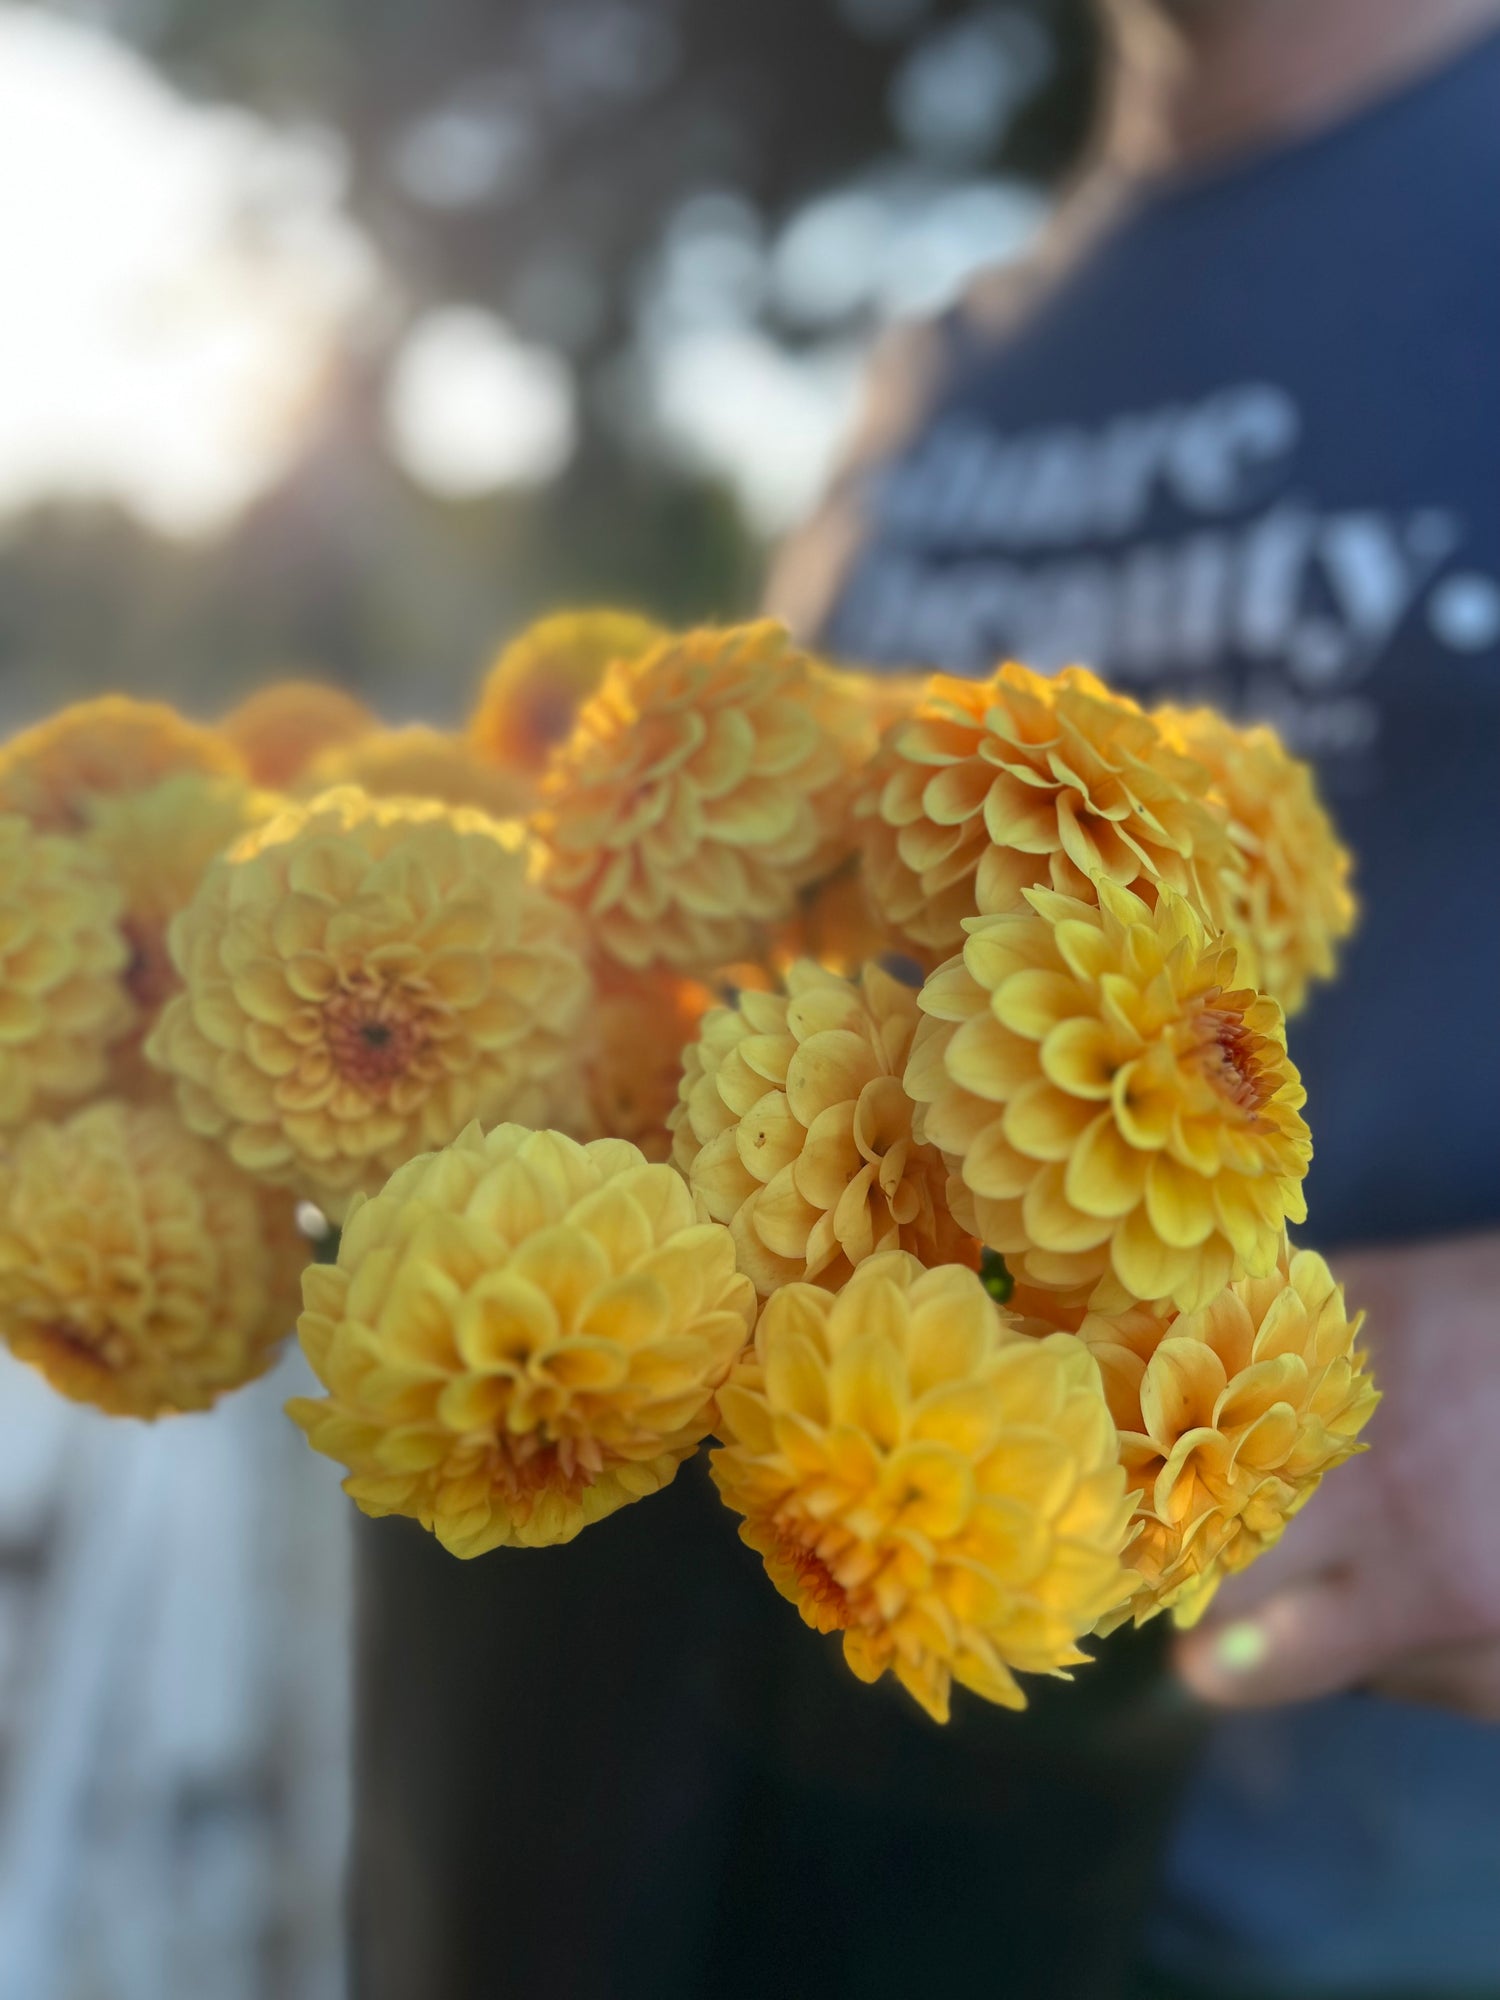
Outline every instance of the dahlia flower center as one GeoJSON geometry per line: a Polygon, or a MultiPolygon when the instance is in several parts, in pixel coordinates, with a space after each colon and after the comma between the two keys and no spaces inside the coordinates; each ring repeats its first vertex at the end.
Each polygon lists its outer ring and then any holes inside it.
{"type": "Polygon", "coordinates": [[[43,1338],[67,1354],[72,1360],[112,1371],[124,1368],[131,1359],[130,1344],[118,1328],[107,1325],[100,1329],[91,1329],[64,1318],[45,1323],[40,1330],[43,1338]]]}
{"type": "Polygon", "coordinates": [[[597,1440],[587,1437],[550,1439],[537,1432],[498,1435],[493,1441],[489,1457],[489,1475],[496,1490],[522,1512],[545,1493],[555,1492],[575,1502],[605,1468],[605,1455],[597,1440]]]}
{"type": "Polygon", "coordinates": [[[1222,994],[1216,990],[1209,992],[1195,1022],[1196,1038],[1191,1051],[1201,1070],[1218,1093],[1247,1114],[1255,1116],[1276,1091],[1276,1078],[1262,1060],[1266,1040],[1249,1028],[1241,1011],[1234,1003],[1238,996],[1222,994]]]}
{"type": "Polygon", "coordinates": [[[121,926],[130,954],[123,976],[125,985],[131,996],[145,1012],[155,1014],[176,989],[177,982],[161,932],[127,917],[121,926]]]}
{"type": "Polygon", "coordinates": [[[538,692],[528,704],[527,721],[530,733],[535,741],[548,745],[560,742],[570,734],[574,718],[575,704],[565,693],[552,689],[545,689],[538,692]]]}
{"type": "Polygon", "coordinates": [[[847,1628],[855,1622],[847,1593],[820,1556],[795,1539],[783,1535],[775,1557],[794,1573],[800,1598],[817,1607],[839,1628],[847,1628]]]}
{"type": "Polygon", "coordinates": [[[428,1037],[422,1015],[408,997],[393,989],[342,991],[324,1006],[325,1038],[334,1065],[345,1079],[378,1096],[408,1070],[427,1045],[428,1037]]]}

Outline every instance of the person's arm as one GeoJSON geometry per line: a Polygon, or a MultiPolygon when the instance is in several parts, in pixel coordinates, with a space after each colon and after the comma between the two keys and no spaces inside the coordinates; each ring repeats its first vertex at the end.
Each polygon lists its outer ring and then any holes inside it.
{"type": "Polygon", "coordinates": [[[1367,1335],[1383,1400],[1367,1434],[1370,1450],[1332,1474],[1272,1552],[1222,1589],[1201,1626],[1177,1641],[1177,1667],[1192,1690],[1211,1702],[1234,1706],[1296,1701],[1359,1686],[1500,1721],[1500,1232],[1419,1245],[1353,1252],[1331,1260],[1351,1303],[1368,1309],[1367,1335]]]}

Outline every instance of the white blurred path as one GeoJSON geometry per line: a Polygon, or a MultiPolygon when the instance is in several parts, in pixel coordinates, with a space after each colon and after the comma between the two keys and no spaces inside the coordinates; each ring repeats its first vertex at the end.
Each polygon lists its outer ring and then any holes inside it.
{"type": "Polygon", "coordinates": [[[57,1399],[38,1378],[0,1354],[0,2000],[342,2000],[341,1880],[348,1822],[349,1519],[333,1468],[312,1456],[279,1407],[302,1383],[298,1358],[211,1413],[150,1426],[108,1420],[57,1399]]]}

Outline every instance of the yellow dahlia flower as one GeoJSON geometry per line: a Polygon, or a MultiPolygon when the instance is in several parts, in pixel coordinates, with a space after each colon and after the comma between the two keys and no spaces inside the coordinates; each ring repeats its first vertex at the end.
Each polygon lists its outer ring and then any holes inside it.
{"type": "Polygon", "coordinates": [[[1028,1282],[1069,1289],[1111,1273],[1129,1297],[1198,1309],[1237,1276],[1265,1277],[1275,1267],[1284,1221],[1306,1219],[1301,1185],[1312,1152],[1299,1076],[1287,1057],[1282,1015],[1274,1002],[1239,985],[1233,944],[1208,934],[1189,903],[1162,888],[1154,912],[1137,896],[1103,881],[1097,907],[1047,891],[1029,890],[1024,914],[972,920],[964,952],[930,976],[919,1001],[925,1016],[904,1081],[924,1110],[919,1129],[957,1162],[978,1233],[1028,1282]]]}
{"type": "Polygon", "coordinates": [[[0,1162],[0,1332],[18,1357],[40,1369],[61,1393],[114,1414],[146,1418],[203,1407],[266,1370],[295,1318],[295,1278],[308,1254],[294,1227],[290,1200],[271,1198],[212,1146],[186,1132],[169,1109],[104,1100],[61,1122],[30,1125],[0,1162]]]}
{"type": "Polygon", "coordinates": [[[1113,1618],[1116,1624],[1132,1609],[1138,1622],[1171,1605],[1180,1624],[1196,1622],[1224,1575],[1240,1570],[1276,1541],[1328,1472],[1362,1448],[1356,1440],[1379,1399],[1357,1340],[1364,1315],[1349,1319],[1342,1292],[1321,1256],[1284,1243],[1269,1275],[1233,1282],[1200,1311],[1176,1315],[1137,1308],[1086,1317],[1079,1332],[1100,1366],[1140,1527],[1128,1557],[1141,1582],[1132,1604],[1113,1618]]]}
{"type": "Polygon", "coordinates": [[[307,680],[284,680],[259,688],[219,722],[219,733],[237,750],[253,782],[276,789],[289,787],[315,757],[336,746],[350,744],[379,728],[378,718],[360,700],[335,685],[307,680]]]}
{"type": "Polygon", "coordinates": [[[502,1544],[533,1546],[568,1541],[586,1526],[668,1484],[711,1427],[714,1393],[751,1332],[754,1290],[736,1271],[728,1232],[702,1219],[679,1175],[620,1140],[580,1145],[558,1134],[504,1125],[485,1135],[472,1126],[444,1150],[408,1161],[377,1196],[353,1205],[334,1265],[308,1267],[299,1335],[328,1399],[296,1399],[287,1408],[315,1448],[351,1469],[344,1488],[366,1513],[411,1515],[457,1556],[475,1556],[502,1544]]]}
{"type": "Polygon", "coordinates": [[[1217,796],[1229,814],[1231,837],[1243,857],[1243,873],[1236,882],[1229,925],[1249,945],[1260,988],[1280,1003],[1288,1017],[1302,1008],[1310,981],[1332,979],[1336,970],[1336,946],[1354,931],[1358,907],[1350,885],[1352,859],[1319,800],[1312,768],[1288,753],[1273,730],[1265,726],[1238,728],[1213,711],[1162,709],[1156,717],[1176,743],[1210,772],[1217,796]]]}
{"type": "Polygon", "coordinates": [[[518,1114],[586,1123],[580,1063],[592,994],[577,920],[533,883],[522,831],[471,811],[411,801],[378,801],[350,787],[288,810],[248,836],[209,870],[193,900],[171,928],[171,950],[185,989],[169,1001],[146,1047],[152,1060],[174,1076],[183,1117],[192,1130],[223,1140],[236,1163],[274,1183],[290,1186],[337,1217],[354,1189],[377,1187],[394,1167],[423,1148],[447,1142],[472,1119],[518,1114]]]}
{"type": "Polygon", "coordinates": [[[675,1161],[714,1218],[731,1226],[741,1267],[763,1295],[792,1280],[808,1279],[836,1289],[859,1263],[880,1251],[907,1250],[926,1263],[973,1261],[977,1248],[950,1215],[945,1196],[947,1170],[936,1148],[913,1140],[913,1107],[900,1082],[919,1019],[914,991],[872,966],[856,984],[805,960],[789,968],[785,994],[741,991],[736,1006],[711,1011],[685,1057],[679,1103],[671,1115],[675,1161]]]}
{"type": "Polygon", "coordinates": [[[744,1517],[740,1537],[763,1556],[770,1579],[816,1631],[842,1631],[845,1660],[860,1679],[874,1682],[889,1668],[930,1715],[946,1722],[952,1681],[1009,1708],[1025,1707],[1016,1671],[1057,1673],[1084,1660],[1076,1641],[1129,1592],[1120,1554],[1130,1513],[1112,1425],[1089,1352],[1069,1334],[1035,1341],[1019,1337],[973,1273],[955,1265],[926,1270],[908,1255],[893,1252],[863,1263],[837,1294],[803,1283],[779,1289],[762,1311],[755,1339],[718,1395],[721,1448],[712,1454],[712,1473],[726,1503],[744,1517]]]}
{"type": "Polygon", "coordinates": [[[88,801],[86,843],[101,859],[123,896],[122,928],[130,952],[125,982],[138,1010],[138,1024],[143,1034],[179,983],[166,942],[171,921],[190,902],[208,866],[249,829],[262,823],[283,805],[274,794],[253,789],[236,777],[182,771],[142,790],[94,797],[88,801]]]}
{"type": "Polygon", "coordinates": [[[100,860],[81,844],[63,836],[41,832],[18,814],[0,814],[0,1126],[16,1126],[38,1107],[73,1101],[97,1090],[105,1079],[110,1047],[129,1031],[134,1015],[124,982],[129,953],[120,925],[121,895],[100,860]]]}
{"type": "Polygon", "coordinates": [[[667,639],[665,630],[640,615],[608,609],[554,614],[532,624],[504,647],[484,680],[467,732],[477,753],[488,762],[507,769],[539,773],[556,746],[568,738],[580,707],[595,691],[611,661],[635,658],[667,639]]]}
{"type": "Polygon", "coordinates": [[[93,799],[144,789],[179,771],[243,777],[240,755],[219,733],[192,722],[165,704],[109,695],[73,704],[0,744],[0,812],[18,812],[46,831],[73,832],[86,826],[93,799]]]}
{"type": "Polygon", "coordinates": [[[1216,928],[1223,928],[1239,860],[1221,811],[1209,799],[1209,773],[1171,746],[1163,729],[1126,697],[1112,693],[1083,668],[1066,668],[1052,680],[1007,663],[984,683],[935,676],[910,720],[892,727],[874,761],[861,805],[867,885],[877,909],[918,954],[945,954],[961,947],[964,917],[1016,911],[1026,888],[1042,886],[1087,899],[1096,875],[1150,898],[1159,882],[1189,896],[1216,928]]]}
{"type": "Polygon", "coordinates": [[[667,1161],[673,1149],[668,1120],[677,1103],[685,1051],[714,997],[707,987],[672,973],[629,974],[605,961],[596,970],[597,998],[594,1011],[594,1051],[589,1065],[588,1080],[596,1132],[635,1143],[650,1161],[667,1161]]]}
{"type": "Polygon", "coordinates": [[[700,630],[609,666],[598,691],[580,712],[574,732],[550,763],[535,824],[550,853],[549,885],[586,913],[602,951],[629,968],[666,964],[699,977],[736,958],[753,954],[760,927],[791,916],[799,887],[823,872],[830,842],[847,808],[847,744],[806,655],[793,648],[781,626],[765,622],[718,631],[700,630]]]}
{"type": "Polygon", "coordinates": [[[352,783],[379,797],[399,796],[437,800],[450,805],[475,807],[499,819],[525,815],[534,803],[533,787],[522,775],[482,761],[463,738],[419,724],[365,734],[355,742],[330,748],[314,759],[299,779],[298,791],[308,794],[352,783]]]}

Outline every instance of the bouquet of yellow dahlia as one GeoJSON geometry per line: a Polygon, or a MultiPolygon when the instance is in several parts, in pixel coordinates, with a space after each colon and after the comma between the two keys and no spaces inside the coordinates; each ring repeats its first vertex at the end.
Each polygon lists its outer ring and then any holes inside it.
{"type": "Polygon", "coordinates": [[[947,1718],[953,1681],[994,1703],[1024,1706],[1020,1674],[1067,1674],[1092,1636],[1165,1609],[1191,1620],[1353,1451],[1377,1397],[1340,1289],[1318,1255],[1292,1246],[1312,1144],[1284,1027],[1354,924],[1348,862],[1305,769],[1271,735],[1204,712],[1146,712],[1076,667],[1047,680],[1009,663],[983,682],[862,675],[812,658],[771,622],[673,633],[621,612],[549,617],[501,653],[463,730],[391,729],[338,690],[282,682],[211,727],[116,696],[63,711],[0,749],[0,1331],[64,1392],[137,1417],[203,1407],[269,1365],[301,1288],[300,1343],[323,1391],[288,1408],[366,1513],[410,1515],[457,1555],[558,1543],[661,1488],[711,1438],[711,1474],[774,1585],[866,1681],[890,1671],[933,1717],[947,1718]],[[318,1260],[292,1220],[312,1208],[328,1225],[318,1260]]]}

